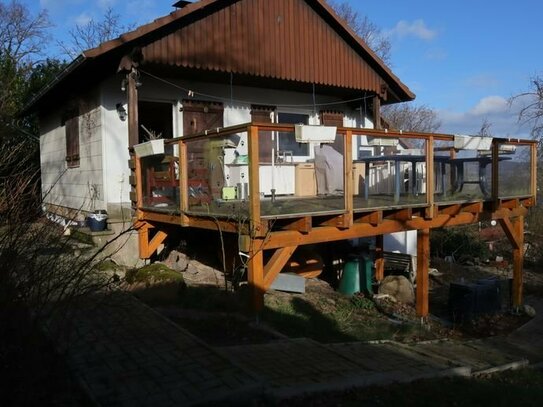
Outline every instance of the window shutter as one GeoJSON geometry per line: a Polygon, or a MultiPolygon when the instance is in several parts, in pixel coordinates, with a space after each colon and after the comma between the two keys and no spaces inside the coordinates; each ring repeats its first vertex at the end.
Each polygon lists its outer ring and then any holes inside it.
{"type": "Polygon", "coordinates": [[[66,159],[68,167],[71,168],[78,167],[80,164],[80,158],[79,151],[80,153],[79,136],[79,118],[77,110],[72,110],[65,116],[64,125],[65,123],[66,145],[66,159]]]}

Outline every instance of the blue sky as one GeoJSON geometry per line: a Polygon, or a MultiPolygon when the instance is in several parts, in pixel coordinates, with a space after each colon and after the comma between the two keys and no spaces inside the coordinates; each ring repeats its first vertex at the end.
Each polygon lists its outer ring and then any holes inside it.
{"type": "MultiPolygon", "coordinates": [[[[363,15],[367,16],[390,37],[392,44],[392,69],[417,95],[416,103],[425,104],[437,110],[442,122],[441,131],[453,133],[476,133],[485,119],[492,124],[491,130],[494,135],[528,137],[528,129],[520,127],[516,122],[517,105],[509,107],[507,101],[509,97],[528,89],[530,77],[543,72],[543,57],[539,43],[543,37],[543,24],[539,21],[543,15],[543,2],[535,0],[518,0],[514,2],[483,0],[428,1],[418,0],[358,1],[350,0],[351,5],[363,15]]],[[[78,22],[83,23],[90,18],[99,18],[109,6],[121,16],[126,24],[140,25],[172,11],[173,0],[23,0],[33,12],[45,7],[56,26],[51,30],[54,38],[61,39],[67,30],[78,22]]],[[[59,50],[53,47],[49,52],[54,55],[59,50]]]]}

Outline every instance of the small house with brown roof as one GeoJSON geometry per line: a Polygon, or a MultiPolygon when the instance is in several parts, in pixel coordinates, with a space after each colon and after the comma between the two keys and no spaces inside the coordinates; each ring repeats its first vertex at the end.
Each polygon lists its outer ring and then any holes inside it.
{"type": "Polygon", "coordinates": [[[379,130],[381,105],[413,100],[415,96],[323,0],[202,0],[176,3],[177,11],[82,53],[27,106],[39,114],[43,196],[47,212],[66,217],[107,209],[110,228],[117,233],[133,225],[137,229],[132,253],[149,260],[175,228],[200,228],[228,237],[234,248],[228,253],[242,258],[256,309],[263,307],[263,295],[284,267],[294,267],[291,258],[304,246],[375,236],[375,279],[384,278],[384,235],[409,232],[417,234],[417,313],[425,317],[428,312],[428,287],[429,231],[433,228],[473,223],[485,216],[499,220],[514,248],[514,304],[522,303],[522,227],[526,208],[535,204],[535,142],[379,130]],[[515,179],[507,179],[507,162],[516,164],[515,179]],[[463,167],[477,166],[475,180],[463,167]]]}

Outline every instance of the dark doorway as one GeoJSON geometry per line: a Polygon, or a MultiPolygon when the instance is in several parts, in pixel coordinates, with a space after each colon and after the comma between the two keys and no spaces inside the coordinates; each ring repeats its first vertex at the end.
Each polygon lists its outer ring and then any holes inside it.
{"type": "Polygon", "coordinates": [[[159,102],[139,101],[138,105],[139,113],[139,143],[144,142],[154,138],[162,138],[167,139],[173,137],[173,110],[172,103],[164,102],[159,102]]]}

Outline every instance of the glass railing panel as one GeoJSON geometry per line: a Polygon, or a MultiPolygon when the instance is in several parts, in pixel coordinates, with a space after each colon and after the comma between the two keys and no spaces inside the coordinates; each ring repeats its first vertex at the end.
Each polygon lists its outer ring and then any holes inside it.
{"type": "Polygon", "coordinates": [[[223,136],[215,136],[206,139],[190,140],[186,142],[187,150],[188,208],[189,212],[225,217],[248,217],[249,175],[248,165],[249,159],[247,149],[247,132],[238,134],[223,136]]]}
{"type": "Polygon", "coordinates": [[[357,145],[357,155],[353,156],[354,196],[354,210],[361,209],[420,205],[424,205],[427,201],[426,194],[427,190],[426,151],[426,140],[421,138],[386,138],[359,136],[354,136],[353,140],[357,145]]]}
{"type": "Polygon", "coordinates": [[[527,145],[505,144],[499,144],[498,151],[499,151],[498,160],[498,198],[524,197],[532,195],[531,186],[531,167],[532,163],[531,152],[531,146],[527,145]]]}
{"type": "Polygon", "coordinates": [[[317,134],[321,129],[315,129],[311,126],[305,126],[309,133],[296,137],[296,131],[259,131],[259,176],[261,207],[261,215],[268,217],[290,216],[341,212],[345,210],[344,185],[344,134],[317,134]]]}
{"type": "Polygon", "coordinates": [[[140,159],[141,169],[142,193],[142,204],[143,208],[162,211],[179,212],[180,206],[179,159],[175,156],[170,154],[149,155],[140,159]]]}

